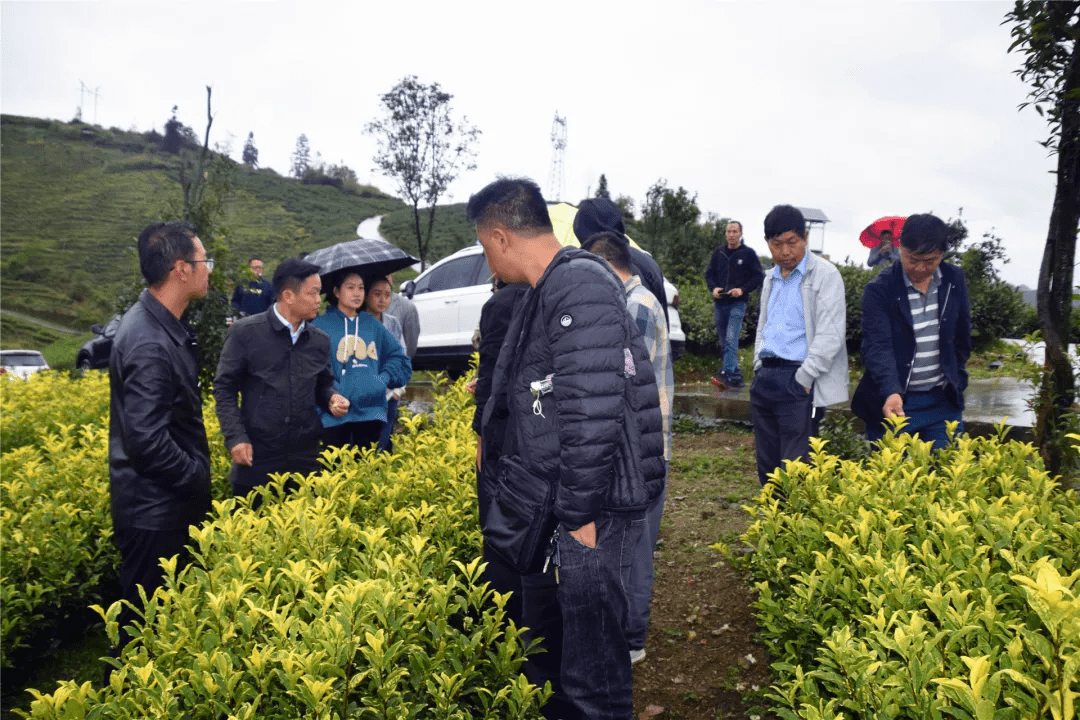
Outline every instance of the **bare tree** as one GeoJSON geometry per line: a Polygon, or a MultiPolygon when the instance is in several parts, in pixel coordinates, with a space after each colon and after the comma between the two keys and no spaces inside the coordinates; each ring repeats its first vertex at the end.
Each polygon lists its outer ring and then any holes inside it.
{"type": "Polygon", "coordinates": [[[365,132],[375,137],[378,143],[378,150],[373,160],[377,170],[397,181],[399,193],[412,205],[418,252],[422,267],[426,267],[427,250],[433,230],[437,202],[462,170],[475,170],[473,144],[482,131],[467,124],[466,118],[455,120],[450,102],[454,96],[442,90],[438,83],[423,84],[414,76],[406,76],[389,92],[381,96],[383,115],[366,126],[365,132]],[[427,208],[427,233],[421,233],[420,216],[421,203],[427,208]]]}

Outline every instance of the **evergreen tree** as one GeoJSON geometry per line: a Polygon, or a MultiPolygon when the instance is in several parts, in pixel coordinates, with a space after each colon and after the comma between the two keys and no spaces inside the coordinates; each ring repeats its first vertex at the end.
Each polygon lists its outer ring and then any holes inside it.
{"type": "Polygon", "coordinates": [[[310,165],[310,147],[306,134],[302,134],[297,138],[296,147],[292,157],[292,175],[297,178],[303,178],[310,165]]]}
{"type": "Polygon", "coordinates": [[[608,189],[608,182],[605,174],[601,174],[597,191],[596,192],[596,197],[602,197],[607,199],[611,199],[610,193],[608,189]]]}
{"type": "Polygon", "coordinates": [[[253,132],[250,132],[243,148],[242,157],[243,163],[253,167],[258,167],[258,151],[254,143],[253,136],[253,132]]]}

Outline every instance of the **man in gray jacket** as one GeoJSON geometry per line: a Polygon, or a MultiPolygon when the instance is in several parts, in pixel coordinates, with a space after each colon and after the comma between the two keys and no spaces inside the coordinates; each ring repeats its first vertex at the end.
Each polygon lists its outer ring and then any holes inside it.
{"type": "Polygon", "coordinates": [[[770,473],[790,459],[805,459],[809,452],[809,437],[816,435],[827,405],[848,401],[848,364],[846,348],[846,314],[844,284],[839,271],[827,260],[808,252],[806,224],[801,210],[789,205],[778,205],[771,210],[764,222],[765,235],[775,266],[766,273],[762,290],[754,357],[755,377],[750,391],[759,481],[764,485],[770,473]]]}

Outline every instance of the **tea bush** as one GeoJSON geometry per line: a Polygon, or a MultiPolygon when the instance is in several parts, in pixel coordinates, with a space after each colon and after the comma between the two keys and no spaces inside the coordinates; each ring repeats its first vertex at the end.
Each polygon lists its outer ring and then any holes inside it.
{"type": "MultiPolygon", "coordinates": [[[[262,492],[264,505],[253,511],[251,499],[216,501],[210,521],[192,531],[193,564],[178,571],[174,562],[166,561],[166,586],[148,598],[143,619],[128,627],[133,638],[106,687],[64,682],[50,695],[37,690],[28,717],[347,718],[376,717],[513,718],[536,717],[547,692],[528,684],[519,671],[525,652],[518,629],[504,620],[504,599],[480,583],[479,534],[475,516],[474,472],[475,444],[471,430],[471,397],[460,382],[439,397],[432,416],[403,416],[393,456],[326,451],[323,470],[307,478],[292,476],[301,486],[295,493],[282,497],[283,477],[262,492]]],[[[120,602],[98,608],[113,642],[118,641],[120,602]]]]}
{"type": "Polygon", "coordinates": [[[778,680],[771,690],[781,718],[963,718],[1005,720],[1039,717],[1073,719],[1080,682],[1080,515],[1076,491],[1063,491],[1047,474],[1032,445],[1005,441],[1002,427],[997,438],[957,437],[954,445],[936,454],[916,438],[888,435],[879,450],[862,462],[842,461],[815,438],[810,463],[792,462],[772,476],[785,497],[783,505],[769,498],[749,509],[755,520],[743,538],[756,552],[733,560],[756,579],[758,623],[774,658],[778,680]]]}
{"type": "MultiPolygon", "coordinates": [[[[9,668],[30,639],[51,626],[72,606],[84,607],[98,598],[100,585],[115,579],[119,557],[113,545],[109,497],[108,441],[108,378],[102,373],[93,372],[78,380],[59,373],[36,373],[27,381],[0,380],[3,403],[2,426],[4,437],[10,439],[0,460],[3,500],[0,512],[0,547],[4,552],[0,575],[0,667],[9,668]],[[60,424],[64,416],[86,421],[80,425],[60,424]]],[[[222,500],[232,495],[227,479],[230,465],[211,400],[203,414],[210,442],[214,497],[222,500]]]]}
{"type": "Polygon", "coordinates": [[[61,425],[76,427],[87,425],[107,428],[109,414],[109,382],[107,373],[91,371],[83,378],[74,378],[58,371],[46,371],[35,374],[23,381],[9,377],[0,379],[0,447],[5,452],[26,445],[34,444],[41,438],[58,430],[61,425]]]}

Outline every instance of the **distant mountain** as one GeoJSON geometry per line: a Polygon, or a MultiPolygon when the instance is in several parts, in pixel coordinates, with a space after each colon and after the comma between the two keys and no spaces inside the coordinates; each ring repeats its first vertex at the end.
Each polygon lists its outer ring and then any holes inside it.
{"type": "MultiPolygon", "coordinates": [[[[1022,294],[1024,302],[1033,307],[1037,307],[1037,290],[1029,288],[1025,285],[1017,285],[1017,290],[1022,294]]],[[[1073,299],[1073,308],[1080,308],[1080,299],[1073,299]]],[[[1080,277],[1074,277],[1074,282],[1080,282],[1080,277]]]]}
{"type": "MultiPolygon", "coordinates": [[[[18,311],[82,331],[110,317],[118,291],[139,276],[133,241],[144,226],[163,217],[175,217],[176,207],[182,207],[179,156],[161,151],[161,136],[154,132],[140,133],[83,124],[4,115],[0,117],[0,232],[0,296],[3,308],[18,311]]],[[[238,270],[252,254],[261,255],[270,271],[280,259],[354,237],[359,221],[404,208],[402,202],[371,187],[308,184],[229,161],[231,169],[221,236],[228,250],[221,270],[238,270]]]]}

